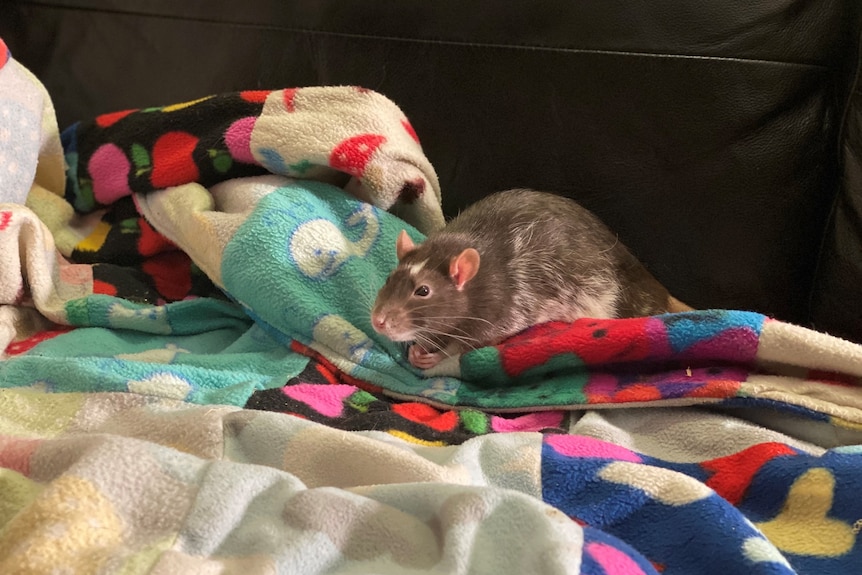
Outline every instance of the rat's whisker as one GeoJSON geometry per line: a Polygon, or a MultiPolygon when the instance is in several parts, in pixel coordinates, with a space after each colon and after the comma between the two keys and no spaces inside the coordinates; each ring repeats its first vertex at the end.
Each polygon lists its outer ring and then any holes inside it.
{"type": "Polygon", "coordinates": [[[412,312],[413,311],[417,311],[431,307],[435,304],[431,303],[427,303],[429,304],[426,304],[410,308],[412,312]]]}
{"type": "Polygon", "coordinates": [[[413,337],[415,337],[416,341],[421,344],[428,350],[429,348],[441,353],[448,357],[452,357],[450,353],[446,351],[444,346],[440,346],[429,338],[421,334],[417,334],[413,337]]]}
{"type": "Polygon", "coordinates": [[[461,339],[466,339],[477,340],[469,335],[460,336],[456,334],[451,333],[447,328],[451,326],[444,325],[439,328],[433,325],[427,325],[422,327],[422,331],[425,332],[438,335],[443,335],[451,337],[457,337],[461,339]]]}
{"type": "Polygon", "coordinates": [[[490,321],[483,318],[472,316],[427,316],[423,319],[464,319],[468,320],[481,321],[493,326],[493,322],[490,321]]]}
{"type": "Polygon", "coordinates": [[[477,339],[450,333],[444,331],[436,330],[429,328],[425,328],[423,331],[426,333],[433,335],[437,335],[447,337],[458,341],[472,349],[477,349],[471,342],[471,341],[479,343],[477,339]]]}
{"type": "Polygon", "coordinates": [[[465,335],[462,336],[478,342],[478,338],[475,338],[470,335],[470,332],[447,323],[445,323],[438,321],[433,321],[426,325],[426,329],[434,329],[446,331],[448,333],[451,331],[455,331],[465,335]]]}
{"type": "Polygon", "coordinates": [[[437,345],[433,342],[429,341],[431,340],[427,338],[425,338],[430,345],[436,350],[436,353],[441,353],[447,357],[447,358],[451,358],[452,354],[447,351],[445,347],[446,346],[441,346],[437,345]]]}

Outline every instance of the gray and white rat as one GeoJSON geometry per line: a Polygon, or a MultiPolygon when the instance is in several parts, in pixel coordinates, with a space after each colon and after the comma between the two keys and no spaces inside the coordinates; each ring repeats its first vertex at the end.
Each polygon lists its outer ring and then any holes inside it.
{"type": "Polygon", "coordinates": [[[692,309],[670,296],[668,292],[596,216],[569,198],[533,190],[517,189],[491,194],[468,207],[448,224],[416,246],[404,230],[396,241],[398,264],[379,291],[371,313],[372,329],[396,342],[413,342],[407,354],[411,365],[428,370],[444,358],[487,345],[493,345],[533,325],[549,321],[573,321],[580,318],[625,318],[692,309]]]}

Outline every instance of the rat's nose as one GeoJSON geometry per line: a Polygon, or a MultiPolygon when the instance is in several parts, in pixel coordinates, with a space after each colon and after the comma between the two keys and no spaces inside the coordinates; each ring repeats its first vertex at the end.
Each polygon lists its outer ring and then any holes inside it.
{"type": "Polygon", "coordinates": [[[380,313],[372,315],[372,326],[376,331],[381,332],[385,328],[386,322],[386,318],[385,314],[380,313]]]}

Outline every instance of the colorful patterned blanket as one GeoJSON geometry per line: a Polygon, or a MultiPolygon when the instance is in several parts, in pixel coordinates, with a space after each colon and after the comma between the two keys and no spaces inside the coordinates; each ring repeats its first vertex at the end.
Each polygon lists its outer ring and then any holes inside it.
{"type": "Polygon", "coordinates": [[[749,312],[711,310],[627,320],[594,320],[540,325],[496,347],[478,349],[425,374],[409,366],[402,348],[372,331],[368,315],[375,292],[395,263],[394,240],[403,228],[417,240],[442,224],[438,181],[407,119],[393,103],[377,93],[348,86],[221,94],[172,106],[107,114],[57,133],[48,97],[36,80],[8,56],[0,72],[0,158],[17,153],[15,177],[0,176],[0,382],[0,573],[46,573],[62,568],[78,573],[358,573],[377,572],[653,574],[728,573],[852,573],[861,563],[862,501],[862,346],[749,312]]]}

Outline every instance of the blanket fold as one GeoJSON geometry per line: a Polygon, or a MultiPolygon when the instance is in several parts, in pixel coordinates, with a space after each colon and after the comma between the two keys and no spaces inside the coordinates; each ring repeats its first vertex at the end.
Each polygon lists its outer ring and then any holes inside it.
{"type": "Polygon", "coordinates": [[[298,418],[225,406],[201,406],[133,393],[46,394],[29,390],[0,390],[0,482],[5,487],[0,512],[0,563],[7,572],[43,572],[57,566],[125,573],[176,572],[183,569],[251,569],[255,572],[356,573],[387,569],[415,571],[619,574],[696,573],[848,573],[855,567],[859,449],[824,449],[742,421],[693,409],[621,410],[587,414],[565,434],[514,433],[485,435],[445,449],[414,444],[378,431],[344,432],[298,418]],[[656,430],[673,439],[657,443],[656,430]],[[62,546],[54,533],[60,528],[65,535],[62,546]]]}
{"type": "Polygon", "coordinates": [[[442,227],[439,184],[435,172],[420,147],[418,138],[401,110],[387,98],[372,91],[354,87],[311,87],[273,91],[252,91],[215,95],[175,105],[111,113],[69,127],[63,135],[70,176],[65,198],[80,212],[89,212],[99,206],[109,206],[122,197],[195,182],[207,187],[232,178],[267,173],[324,181],[344,186],[362,199],[386,209],[396,207],[405,219],[427,232],[442,227]]]}

